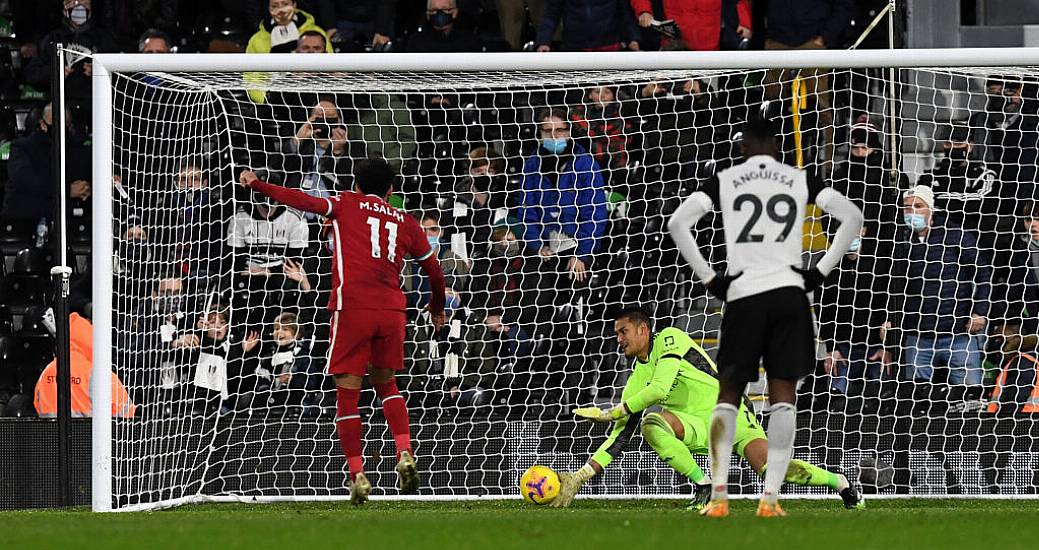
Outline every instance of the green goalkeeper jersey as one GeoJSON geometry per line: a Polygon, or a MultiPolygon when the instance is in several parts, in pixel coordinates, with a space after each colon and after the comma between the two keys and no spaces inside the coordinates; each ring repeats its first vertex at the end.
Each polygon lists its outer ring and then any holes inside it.
{"type": "Polygon", "coordinates": [[[716,404],[719,390],[716,366],[705,351],[685,332],[673,327],[669,327],[659,332],[653,339],[648,361],[644,362],[636,359],[633,370],[627,381],[622,393],[622,401],[628,408],[630,415],[615,422],[609,436],[592,456],[596,463],[605,468],[622,449],[638,425],[644,410],[654,405],[700,418],[708,422],[716,404]]]}

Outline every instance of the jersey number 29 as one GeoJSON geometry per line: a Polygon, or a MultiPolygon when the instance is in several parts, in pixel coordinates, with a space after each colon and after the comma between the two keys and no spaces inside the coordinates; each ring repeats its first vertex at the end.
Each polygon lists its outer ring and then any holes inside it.
{"type": "MultiPolygon", "coordinates": [[[[379,219],[374,217],[370,217],[366,219],[370,227],[370,231],[372,250],[371,254],[373,258],[381,258],[382,254],[380,242],[380,227],[383,222],[379,219]]],[[[387,259],[391,262],[395,261],[398,226],[396,223],[386,221],[385,224],[387,235],[387,259]]]]}
{"type": "MultiPolygon", "coordinates": [[[[764,210],[773,222],[784,224],[783,228],[774,242],[784,242],[789,235],[797,220],[797,211],[795,199],[789,195],[779,194],[771,197],[764,206],[764,210]],[[777,210],[780,204],[786,205],[786,211],[781,213],[777,210]]],[[[739,243],[756,242],[764,241],[764,235],[751,233],[761,216],[763,208],[762,200],[756,194],[743,194],[735,197],[733,204],[733,211],[741,211],[743,206],[748,203],[752,210],[749,218],[735,241],[739,243]]]]}

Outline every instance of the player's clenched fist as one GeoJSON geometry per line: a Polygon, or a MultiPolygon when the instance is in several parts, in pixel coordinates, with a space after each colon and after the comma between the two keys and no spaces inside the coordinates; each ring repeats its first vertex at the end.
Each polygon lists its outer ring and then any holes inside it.
{"type": "Polygon", "coordinates": [[[254,172],[250,170],[246,170],[241,173],[239,180],[239,183],[245,187],[250,187],[258,178],[254,172]]]}

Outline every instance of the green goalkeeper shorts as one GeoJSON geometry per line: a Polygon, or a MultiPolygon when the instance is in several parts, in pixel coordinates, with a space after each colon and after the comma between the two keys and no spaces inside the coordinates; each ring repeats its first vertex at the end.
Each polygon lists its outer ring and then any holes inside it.
{"type": "MultiPolygon", "coordinates": [[[[693,454],[709,454],[709,436],[708,423],[699,416],[674,410],[666,409],[680,420],[684,430],[683,442],[693,454]]],[[[734,439],[734,449],[738,455],[745,458],[744,453],[746,446],[755,439],[767,440],[765,432],[754,414],[748,411],[745,407],[741,407],[737,419],[737,426],[734,439]]]]}

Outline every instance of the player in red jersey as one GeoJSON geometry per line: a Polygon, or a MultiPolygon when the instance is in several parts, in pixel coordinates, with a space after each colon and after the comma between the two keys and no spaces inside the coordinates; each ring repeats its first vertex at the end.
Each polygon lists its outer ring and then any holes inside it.
{"type": "Polygon", "coordinates": [[[248,169],[240,175],[240,184],[290,207],[328,217],[331,223],[333,252],[332,290],[328,307],[333,313],[328,372],[335,377],[337,393],[336,429],[349,468],[351,497],[354,505],[367,501],[372,486],[364,474],[361,447],[362,427],[358,404],[363,377],[366,373],[382,403],[385,417],[395,440],[398,458],[397,470],[402,493],[412,493],[418,489],[419,477],[412,449],[407,408],[396,384],[394,372],[403,369],[403,346],[405,335],[405,299],[399,282],[405,256],[409,255],[418,261],[430,280],[432,292],[429,303],[433,324],[438,328],[444,324],[445,285],[443,273],[420,225],[414,218],[390,206],[387,202],[396,176],[386,162],[378,158],[359,162],[354,171],[355,189],[331,198],[321,198],[261,181],[248,169]]]}

